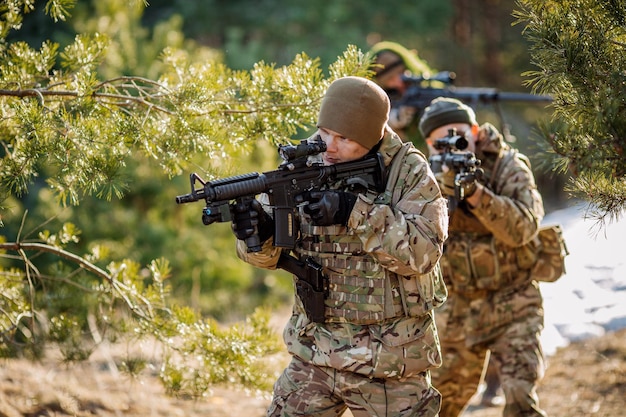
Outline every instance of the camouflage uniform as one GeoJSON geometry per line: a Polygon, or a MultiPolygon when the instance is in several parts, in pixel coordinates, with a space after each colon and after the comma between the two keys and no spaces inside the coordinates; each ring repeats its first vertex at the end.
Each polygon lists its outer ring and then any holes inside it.
{"type": "Polygon", "coordinates": [[[538,191],[527,158],[511,149],[493,125],[486,124],[480,127],[476,155],[486,173],[482,181],[486,187],[478,206],[473,208],[463,202],[451,213],[448,238],[441,262],[444,278],[449,291],[449,298],[446,304],[437,311],[437,322],[442,346],[443,366],[433,372],[433,383],[443,395],[440,417],[455,417],[460,415],[477,389],[488,351],[497,369],[506,400],[504,417],[545,416],[544,412],[538,408],[535,387],[543,372],[543,357],[539,338],[543,325],[542,297],[537,283],[529,273],[534,260],[530,247],[544,215],[542,199],[538,191]]]}
{"type": "MultiPolygon", "coordinates": [[[[275,384],[273,401],[268,412],[268,416],[287,416],[300,415],[339,416],[348,406],[354,415],[407,416],[436,416],[440,406],[440,394],[431,386],[429,370],[441,364],[439,342],[431,311],[443,303],[447,295],[438,264],[447,230],[446,201],[442,197],[424,155],[408,144],[404,144],[410,150],[402,160],[394,160],[392,164],[402,164],[396,182],[383,194],[360,193],[350,216],[347,226],[314,226],[304,212],[300,211],[300,237],[294,253],[300,257],[311,256],[324,267],[324,274],[328,281],[328,294],[325,300],[325,323],[309,321],[300,298],[296,296],[292,314],[283,334],[292,362],[275,384]]],[[[238,241],[237,251],[240,257],[255,266],[272,269],[276,267],[281,249],[273,246],[270,238],[259,253],[247,253],[244,242],[238,241]]],[[[387,168],[403,145],[401,140],[392,130],[387,130],[379,148],[387,168]]],[[[333,189],[344,189],[345,184],[330,184],[333,189]]]]}

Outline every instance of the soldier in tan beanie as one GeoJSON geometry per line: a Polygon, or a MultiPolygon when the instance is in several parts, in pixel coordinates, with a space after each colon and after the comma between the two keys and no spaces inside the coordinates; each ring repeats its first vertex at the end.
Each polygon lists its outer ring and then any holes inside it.
{"type": "MultiPolygon", "coordinates": [[[[322,101],[316,132],[328,147],[322,155],[323,164],[330,165],[352,161],[371,153],[380,153],[388,178],[386,191],[368,189],[356,178],[333,182],[295,198],[302,203],[296,223],[299,230],[298,240],[291,254],[303,260],[307,259],[321,265],[325,291],[322,302],[323,319],[311,320],[304,306],[314,300],[298,278],[294,277],[296,292],[292,315],[285,328],[283,336],[292,360],[274,386],[274,395],[267,416],[340,416],[348,407],[355,417],[384,416],[413,416],[436,417],[440,406],[440,394],[430,383],[430,370],[440,365],[440,352],[432,310],[444,302],[446,295],[438,264],[447,230],[447,208],[426,158],[409,143],[405,143],[386,125],[390,103],[383,90],[370,80],[358,77],[345,77],[332,82],[322,101]]],[[[265,221],[265,213],[249,212],[235,218],[233,228],[238,239],[237,250],[240,258],[258,267],[277,269],[282,248],[274,247],[272,235],[261,237],[264,242],[261,252],[247,253],[245,241],[253,218],[255,224],[265,221]]]]}

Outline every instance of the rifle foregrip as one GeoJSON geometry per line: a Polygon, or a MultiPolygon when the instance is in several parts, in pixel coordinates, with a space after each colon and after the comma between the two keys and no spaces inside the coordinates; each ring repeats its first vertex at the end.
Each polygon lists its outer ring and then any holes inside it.
{"type": "Polygon", "coordinates": [[[240,181],[232,182],[224,184],[220,184],[216,182],[210,184],[210,186],[205,187],[205,193],[210,200],[217,201],[233,199],[245,196],[253,196],[262,192],[265,192],[267,188],[266,178],[263,174],[253,173],[245,176],[239,176],[240,181]]]}

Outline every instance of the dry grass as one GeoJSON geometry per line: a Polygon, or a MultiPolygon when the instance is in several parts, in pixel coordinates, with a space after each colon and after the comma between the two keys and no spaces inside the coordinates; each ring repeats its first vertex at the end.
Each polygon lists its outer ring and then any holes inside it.
{"type": "MultiPolygon", "coordinates": [[[[194,400],[168,397],[158,379],[156,369],[158,359],[144,353],[153,351],[149,348],[143,348],[144,356],[154,367],[148,368],[135,380],[116,370],[117,358],[113,350],[95,355],[87,362],[70,366],[60,365],[53,354],[39,364],[20,359],[4,360],[0,369],[0,417],[70,416],[83,417],[101,416],[106,417],[120,416],[133,417],[166,416],[207,417],[264,416],[269,398],[227,388],[215,388],[210,397],[194,400]]],[[[539,391],[542,406],[550,416],[575,416],[618,417],[626,414],[626,329],[599,338],[573,344],[558,351],[549,361],[549,366],[539,391]]],[[[479,408],[473,405],[463,417],[501,417],[501,408],[479,408]]],[[[277,366],[286,363],[286,356],[277,359],[277,366]]]]}
{"type": "MultiPolygon", "coordinates": [[[[626,328],[599,338],[574,343],[557,351],[555,355],[549,358],[547,371],[538,390],[541,406],[550,417],[569,416],[618,417],[626,415],[626,328]]],[[[463,417],[501,417],[501,408],[479,409],[472,406],[463,417]]]]}

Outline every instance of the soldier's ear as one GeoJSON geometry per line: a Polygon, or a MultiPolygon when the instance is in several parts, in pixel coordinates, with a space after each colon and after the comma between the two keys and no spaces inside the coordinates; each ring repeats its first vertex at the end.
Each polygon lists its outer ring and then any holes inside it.
{"type": "Polygon", "coordinates": [[[477,137],[479,130],[479,125],[477,124],[473,124],[471,128],[471,132],[474,137],[477,137]]]}

